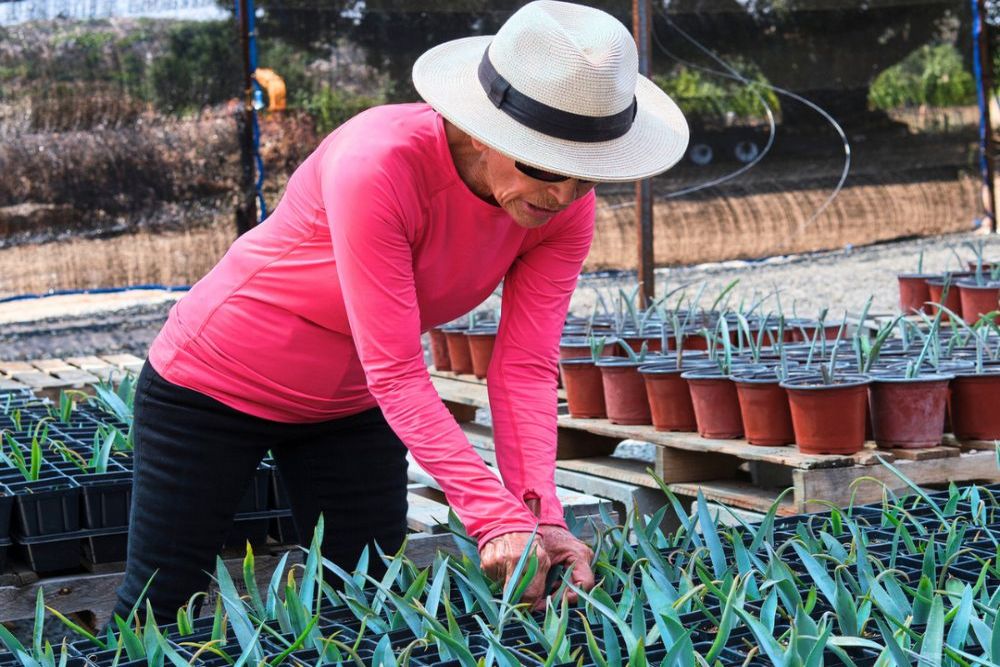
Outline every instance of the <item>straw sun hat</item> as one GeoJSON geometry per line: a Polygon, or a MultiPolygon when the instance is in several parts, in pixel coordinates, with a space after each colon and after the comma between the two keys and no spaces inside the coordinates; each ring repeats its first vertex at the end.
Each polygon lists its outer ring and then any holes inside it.
{"type": "Polygon", "coordinates": [[[683,156],[689,139],[688,125],[676,104],[650,80],[638,74],[638,54],[631,34],[615,17],[594,8],[551,0],[536,0],[519,9],[501,27],[495,36],[471,37],[450,41],[428,50],[415,63],[412,74],[416,90],[439,113],[463,131],[504,154],[536,168],[592,181],[619,182],[641,179],[665,171],[683,156]]]}

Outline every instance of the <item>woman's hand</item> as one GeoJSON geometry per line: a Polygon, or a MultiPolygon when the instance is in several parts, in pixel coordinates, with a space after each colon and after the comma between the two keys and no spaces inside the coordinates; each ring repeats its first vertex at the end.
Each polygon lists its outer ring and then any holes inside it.
{"type": "MultiPolygon", "coordinates": [[[[481,567],[485,574],[495,581],[503,583],[506,588],[520,558],[532,537],[531,533],[514,532],[501,535],[488,541],[480,551],[481,567]]],[[[528,603],[535,609],[544,604],[544,599],[548,592],[545,589],[546,577],[551,565],[551,559],[541,543],[540,532],[534,538],[532,545],[538,558],[538,567],[534,577],[522,596],[521,602],[528,603]]]]}
{"type": "MultiPolygon", "coordinates": [[[[560,564],[567,568],[572,567],[571,582],[587,592],[595,586],[595,578],[590,565],[594,555],[592,549],[574,536],[565,528],[549,525],[540,525],[538,530],[543,548],[549,556],[553,564],[560,564]]],[[[570,604],[575,604],[578,600],[578,593],[567,587],[564,592],[564,596],[570,604]]]]}
{"type": "MultiPolygon", "coordinates": [[[[550,592],[545,587],[548,571],[553,564],[560,564],[566,567],[572,567],[572,582],[584,590],[589,590],[595,585],[594,576],[590,566],[593,555],[591,548],[576,538],[564,528],[540,524],[533,543],[539,563],[535,575],[521,598],[521,602],[530,604],[533,611],[544,610],[546,597],[550,592]]],[[[506,587],[515,568],[531,537],[531,533],[515,532],[499,536],[486,543],[480,553],[481,567],[488,576],[506,587]]],[[[567,588],[564,594],[569,603],[576,603],[579,594],[567,588]]]]}

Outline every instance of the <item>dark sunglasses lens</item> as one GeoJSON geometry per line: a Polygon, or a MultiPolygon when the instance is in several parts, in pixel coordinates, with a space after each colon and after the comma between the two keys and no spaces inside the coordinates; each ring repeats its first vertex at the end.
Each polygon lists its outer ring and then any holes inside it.
{"type": "Polygon", "coordinates": [[[561,182],[569,179],[569,177],[535,168],[519,162],[515,162],[515,167],[524,174],[532,178],[546,182],[561,182]]]}

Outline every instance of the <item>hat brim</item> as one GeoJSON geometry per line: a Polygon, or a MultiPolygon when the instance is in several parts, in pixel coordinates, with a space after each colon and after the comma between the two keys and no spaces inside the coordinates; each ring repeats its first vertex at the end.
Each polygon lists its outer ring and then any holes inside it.
{"type": "Polygon", "coordinates": [[[687,122],[675,102],[649,79],[639,76],[636,89],[637,111],[632,127],[625,135],[613,140],[597,142],[581,142],[558,139],[531,129],[513,119],[490,102],[478,79],[478,65],[493,36],[477,36],[450,41],[429,49],[414,64],[412,75],[414,86],[427,103],[458,128],[512,158],[538,168],[586,180],[602,182],[626,182],[648,178],[667,170],[682,158],[687,148],[689,133],[687,122]]]}

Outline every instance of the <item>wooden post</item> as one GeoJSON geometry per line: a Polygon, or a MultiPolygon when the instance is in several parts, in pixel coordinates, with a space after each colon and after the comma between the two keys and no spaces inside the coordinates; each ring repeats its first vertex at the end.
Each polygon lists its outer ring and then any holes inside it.
{"type": "MultiPolygon", "coordinates": [[[[642,285],[641,296],[645,308],[655,300],[653,241],[653,208],[652,183],[649,179],[636,182],[636,209],[638,236],[638,265],[637,276],[642,285]]],[[[650,0],[633,0],[633,31],[638,51],[639,73],[648,77],[651,71],[650,48],[650,23],[652,19],[650,0]]]]}
{"type": "Polygon", "coordinates": [[[237,115],[237,127],[240,138],[241,154],[241,198],[236,210],[236,219],[237,233],[241,235],[255,225],[257,216],[253,156],[253,103],[252,76],[249,43],[249,13],[247,0],[238,0],[239,25],[244,75],[243,108],[237,115]]]}
{"type": "Polygon", "coordinates": [[[974,54],[981,76],[980,109],[983,125],[980,138],[983,155],[983,176],[986,188],[984,206],[989,220],[991,233],[997,233],[996,200],[994,180],[995,172],[993,161],[994,154],[992,136],[991,108],[990,101],[993,94],[993,83],[992,60],[988,30],[986,4],[984,0],[972,0],[974,13],[974,54]]]}

